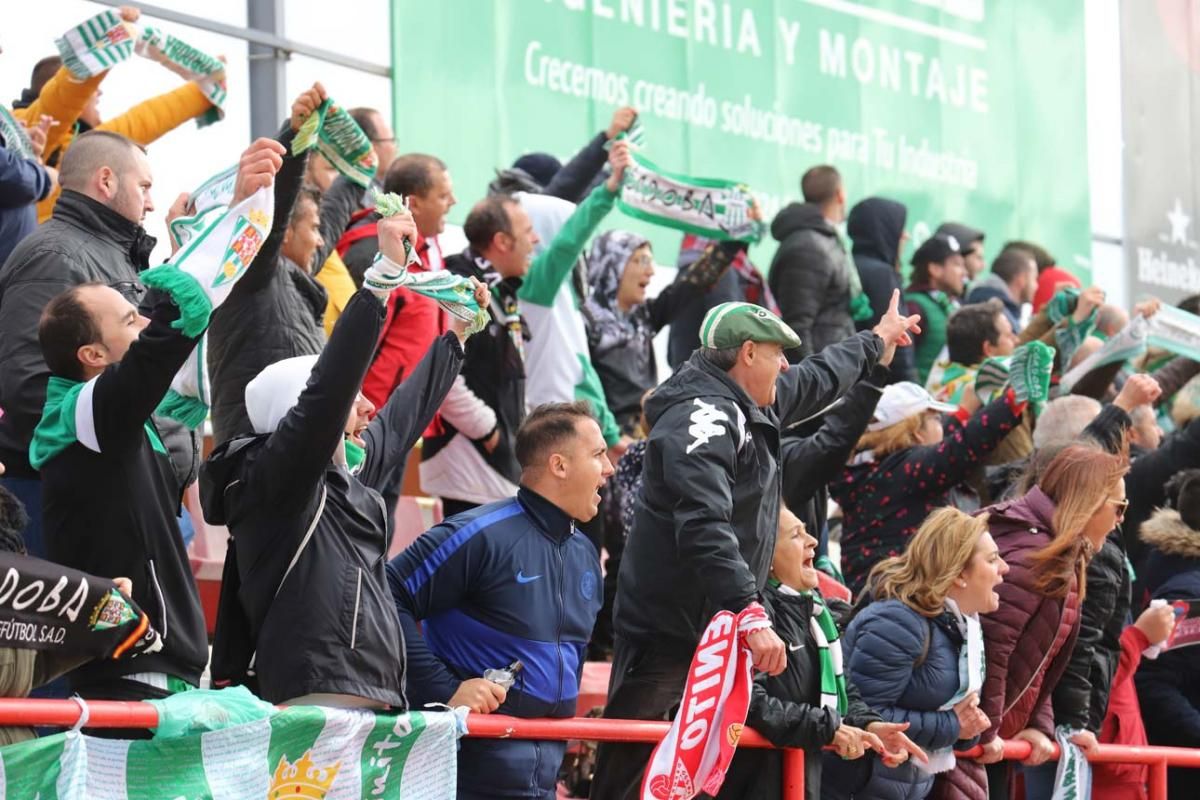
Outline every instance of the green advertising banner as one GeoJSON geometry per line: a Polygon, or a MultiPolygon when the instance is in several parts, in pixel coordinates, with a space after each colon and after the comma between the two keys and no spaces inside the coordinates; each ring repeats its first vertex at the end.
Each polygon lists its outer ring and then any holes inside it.
{"type": "MultiPolygon", "coordinates": [[[[770,215],[799,196],[799,177],[814,164],[832,163],[842,172],[851,204],[871,194],[896,198],[909,206],[909,231],[918,242],[945,219],[985,229],[989,258],[1007,238],[1029,238],[1047,246],[1062,265],[1088,276],[1090,246],[1082,0],[874,0],[442,0],[392,0],[396,128],[400,152],[432,152],[447,161],[461,202],[450,218],[460,222],[498,169],[527,151],[548,151],[565,161],[608,123],[616,107],[634,105],[646,130],[643,154],[667,171],[742,181],[753,187],[770,215]]],[[[652,232],[659,262],[673,263],[680,234],[660,229],[652,232]]],[[[776,243],[768,236],[751,255],[765,269],[776,243]]],[[[650,233],[646,224],[616,214],[610,224],[650,233]]]]}

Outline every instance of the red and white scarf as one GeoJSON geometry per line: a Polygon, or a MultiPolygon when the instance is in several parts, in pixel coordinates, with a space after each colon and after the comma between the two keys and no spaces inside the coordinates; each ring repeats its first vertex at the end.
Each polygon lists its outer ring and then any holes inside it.
{"type": "Polygon", "coordinates": [[[741,735],[750,703],[752,675],[752,652],[745,642],[748,633],[772,625],[760,603],[753,603],[737,615],[727,611],[718,611],[706,628],[692,661],[680,708],[666,736],[655,748],[645,773],[641,789],[641,800],[690,800],[702,792],[715,796],[719,791],[741,735]]]}

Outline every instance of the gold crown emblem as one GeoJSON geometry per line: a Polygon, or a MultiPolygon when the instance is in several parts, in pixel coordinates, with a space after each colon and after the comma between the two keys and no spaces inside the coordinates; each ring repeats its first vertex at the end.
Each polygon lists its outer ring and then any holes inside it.
{"type": "Polygon", "coordinates": [[[262,228],[266,228],[270,227],[271,217],[264,211],[260,209],[252,209],[248,215],[251,222],[258,227],[262,228]]]}
{"type": "Polygon", "coordinates": [[[320,800],[326,796],[340,768],[340,761],[328,767],[320,767],[311,760],[311,750],[304,753],[294,764],[289,764],[285,756],[281,756],[268,792],[268,800],[320,800]]]}

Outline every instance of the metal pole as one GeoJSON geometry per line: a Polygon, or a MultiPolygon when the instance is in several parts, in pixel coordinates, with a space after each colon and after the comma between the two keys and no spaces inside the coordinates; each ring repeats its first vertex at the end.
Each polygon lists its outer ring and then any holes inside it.
{"type": "Polygon", "coordinates": [[[805,754],[803,750],[789,748],[782,751],[783,762],[782,767],[782,779],[783,785],[782,800],[803,800],[805,795],[805,754]]]}
{"type": "MultiPolygon", "coordinates": [[[[285,112],[287,52],[275,46],[250,41],[248,47],[251,138],[275,136],[285,112]]],[[[284,10],[282,0],[246,0],[248,28],[282,37],[284,22],[284,10]]]]}
{"type": "MultiPolygon", "coordinates": [[[[248,29],[214,21],[205,17],[185,13],[138,1],[137,7],[145,15],[234,38],[275,48],[289,54],[294,53],[391,79],[392,71],[390,66],[367,61],[330,50],[294,41],[266,31],[253,29],[252,20],[248,29]]],[[[104,6],[117,7],[127,4],[128,0],[90,0],[104,6]]]]}
{"type": "Polygon", "coordinates": [[[1163,759],[1150,764],[1147,787],[1149,800],[1167,800],[1168,796],[1167,761],[1163,759]]]}

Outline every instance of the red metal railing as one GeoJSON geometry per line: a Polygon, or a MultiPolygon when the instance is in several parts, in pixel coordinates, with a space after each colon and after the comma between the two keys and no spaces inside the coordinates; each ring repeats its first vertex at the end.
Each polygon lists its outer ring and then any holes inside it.
{"type": "MultiPolygon", "coordinates": [[[[471,714],[468,720],[469,737],[609,741],[653,743],[661,739],[670,725],[665,722],[613,720],[590,718],[546,719],[521,719],[505,716],[471,714]]],[[[1150,800],[1167,800],[1167,766],[1200,768],[1200,749],[1100,745],[1100,751],[1088,760],[1098,763],[1133,763],[1149,765],[1148,791],[1150,800]]],[[[47,726],[73,726],[82,712],[78,704],[69,700],[20,699],[0,699],[0,725],[47,726]]],[[[116,728],[152,728],[158,725],[157,710],[147,702],[90,701],[88,726],[116,728]]],[[[783,800],[802,800],[804,793],[804,754],[801,750],[783,749],[783,800]]],[[[1027,742],[1011,740],[1005,744],[1004,758],[1018,760],[1028,757],[1031,748],[1027,742]]],[[[741,747],[773,748],[764,737],[747,728],[740,740],[741,747]]],[[[957,754],[967,758],[979,755],[980,748],[957,754]]]]}

